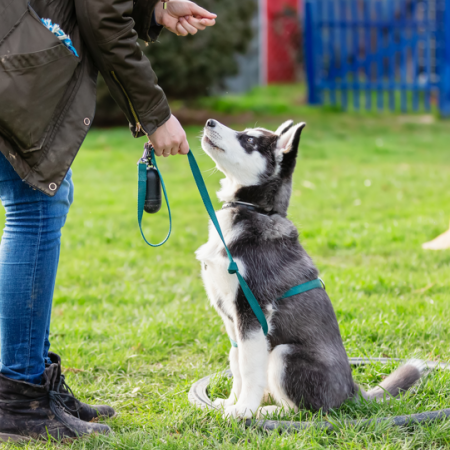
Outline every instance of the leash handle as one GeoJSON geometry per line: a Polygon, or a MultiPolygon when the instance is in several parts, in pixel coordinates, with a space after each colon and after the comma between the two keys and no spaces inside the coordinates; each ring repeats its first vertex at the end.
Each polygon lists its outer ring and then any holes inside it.
{"type": "Polygon", "coordinates": [[[157,165],[153,147],[147,142],[144,147],[145,149],[143,157],[138,161],[138,206],[137,204],[138,221],[139,227],[142,237],[147,244],[152,247],[158,247],[164,244],[169,239],[172,228],[172,220],[169,202],[163,178],[157,165]],[[152,166],[155,168],[159,176],[167,207],[169,218],[169,230],[167,235],[164,240],[157,244],[153,244],[148,241],[145,236],[142,227],[142,220],[144,209],[147,186],[147,169],[152,166]]]}
{"type": "Polygon", "coordinates": [[[268,325],[264,314],[258,302],[239,271],[238,265],[233,259],[231,254],[225,242],[218,220],[200,170],[191,149],[188,154],[188,159],[193,176],[205,207],[211,220],[213,223],[225,248],[229,261],[228,273],[237,275],[239,283],[248,302],[263,329],[264,335],[268,335],[268,325]]]}

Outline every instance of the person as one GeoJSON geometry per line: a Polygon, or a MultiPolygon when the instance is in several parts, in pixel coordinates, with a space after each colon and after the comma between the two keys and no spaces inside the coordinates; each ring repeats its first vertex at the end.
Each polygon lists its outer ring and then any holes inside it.
{"type": "Polygon", "coordinates": [[[450,227],[449,229],[432,240],[423,244],[422,243],[422,248],[428,250],[443,250],[450,249],[450,227]]]}
{"type": "Polygon", "coordinates": [[[30,0],[0,0],[0,177],[0,198],[7,214],[0,249],[0,440],[31,438],[71,438],[91,433],[109,433],[109,426],[98,422],[97,418],[114,416],[114,410],[107,406],[89,406],[78,400],[67,385],[61,371],[61,358],[50,350],[49,336],[52,300],[59,258],[61,230],[73,200],[74,190],[70,167],[94,118],[97,74],[101,73],[112,95],[127,117],[133,137],[146,136],[152,141],[157,156],[188,154],[189,147],[184,130],[173,114],[148,60],[144,55],[137,41],[155,42],[163,28],[182,36],[192,35],[215,23],[216,15],[189,1],[170,0],[164,4],[158,0],[30,0]]]}

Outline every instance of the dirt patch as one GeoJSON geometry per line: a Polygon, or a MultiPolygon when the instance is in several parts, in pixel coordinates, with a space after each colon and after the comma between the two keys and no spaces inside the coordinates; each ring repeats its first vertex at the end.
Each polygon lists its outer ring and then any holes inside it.
{"type": "Polygon", "coordinates": [[[401,124],[410,124],[429,125],[435,123],[436,120],[434,116],[430,114],[426,114],[428,115],[405,115],[399,116],[397,120],[401,124]]]}

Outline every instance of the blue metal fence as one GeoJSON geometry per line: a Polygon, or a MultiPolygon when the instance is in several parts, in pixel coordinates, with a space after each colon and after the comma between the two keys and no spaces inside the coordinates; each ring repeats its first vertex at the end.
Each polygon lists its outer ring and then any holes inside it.
{"type": "Polygon", "coordinates": [[[308,90],[308,103],[313,104],[330,104],[347,109],[350,104],[355,109],[386,109],[406,111],[423,109],[429,110],[434,102],[443,116],[450,116],[450,0],[307,0],[305,4],[305,53],[308,90]]]}

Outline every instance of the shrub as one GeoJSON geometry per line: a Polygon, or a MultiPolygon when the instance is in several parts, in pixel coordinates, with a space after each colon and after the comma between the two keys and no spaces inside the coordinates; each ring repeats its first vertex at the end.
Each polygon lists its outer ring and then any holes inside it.
{"type": "MultiPolygon", "coordinates": [[[[157,75],[161,86],[169,98],[176,99],[191,99],[198,96],[207,95],[215,88],[221,87],[225,78],[237,72],[236,54],[245,52],[252,37],[251,20],[256,10],[256,0],[198,0],[199,4],[218,15],[216,25],[201,32],[194,36],[180,37],[165,30],[161,33],[159,41],[146,47],[142,46],[144,53],[148,56],[157,75]]],[[[97,103],[97,112],[96,123],[102,125],[124,122],[123,115],[110,97],[104,82],[99,76],[97,103]]]]}

